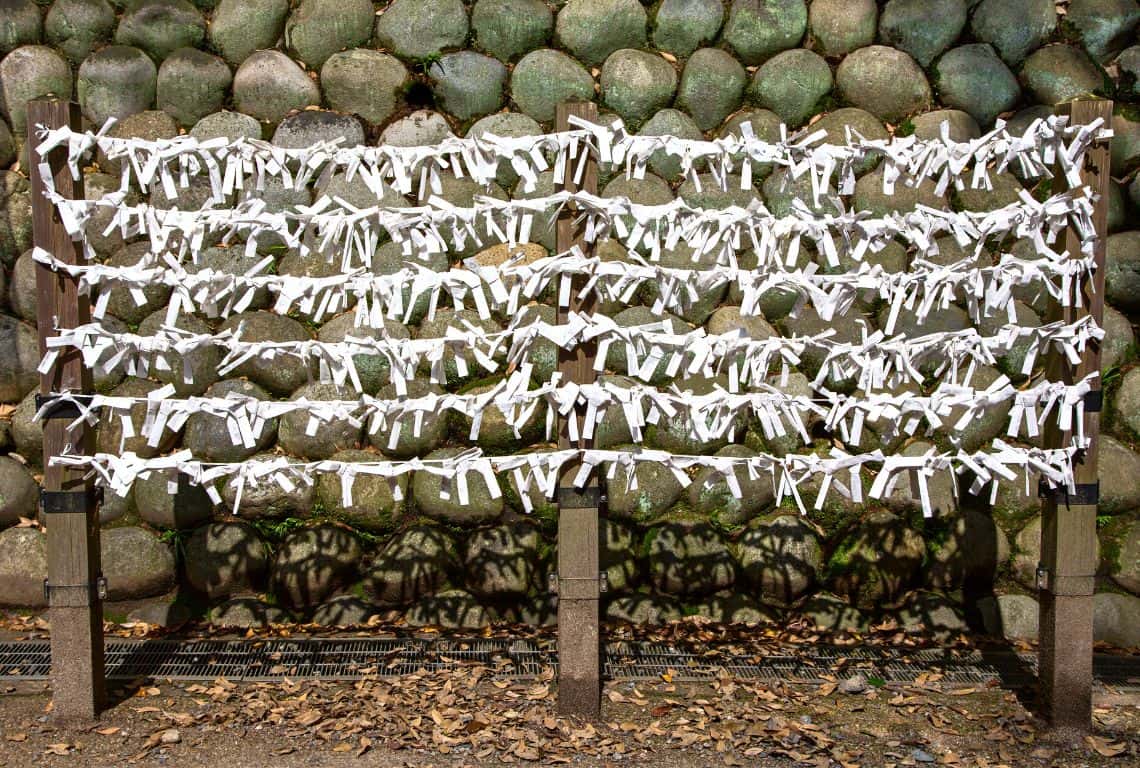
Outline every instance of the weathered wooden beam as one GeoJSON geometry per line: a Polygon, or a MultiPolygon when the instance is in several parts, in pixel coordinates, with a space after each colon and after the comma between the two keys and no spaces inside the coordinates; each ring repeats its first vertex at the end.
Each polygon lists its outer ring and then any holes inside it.
{"type": "MultiPolygon", "coordinates": [[[[1038,573],[1039,601],[1039,673],[1041,714],[1056,727],[1088,731],[1091,727],[1094,583],[1096,568],[1096,530],[1101,384],[1098,376],[1086,405],[1084,429],[1091,442],[1080,463],[1075,466],[1076,497],[1050,493],[1042,503],[1041,557],[1038,573]]],[[[1110,154],[1107,140],[1091,146],[1085,158],[1081,181],[1095,194],[1093,222],[1098,235],[1095,254],[1097,268],[1092,278],[1082,286],[1083,300],[1081,307],[1063,307],[1052,301],[1049,319],[1074,322],[1089,314],[1101,325],[1104,306],[1104,276],[1110,172],[1110,154]]],[[[1070,365],[1063,355],[1052,351],[1047,362],[1048,379],[1072,383],[1100,370],[1100,345],[1093,342],[1078,365],[1070,365]]],[[[1081,100],[1058,106],[1056,114],[1069,116],[1071,125],[1084,125],[1100,117],[1111,126],[1112,102],[1104,100],[1081,100]]],[[[1052,420],[1045,431],[1045,447],[1058,448],[1069,445],[1071,433],[1062,433],[1052,420]]],[[[1080,257],[1080,239],[1070,227],[1063,243],[1073,258],[1080,257]]],[[[1055,192],[1064,191],[1068,186],[1063,173],[1055,173],[1055,192]]]]}
{"type": "MultiPolygon", "coordinates": [[[[50,413],[43,426],[44,479],[41,511],[47,530],[48,572],[47,591],[51,629],[51,670],[54,718],[78,723],[96,718],[105,699],[104,647],[102,626],[100,534],[92,487],[82,470],[50,466],[50,458],[63,453],[91,453],[95,431],[82,423],[69,427],[74,418],[62,413],[51,419],[50,413]]],[[[67,146],[61,147],[40,158],[32,151],[31,183],[34,245],[73,265],[84,260],[82,245],[70,238],[45,190],[41,169],[52,178],[56,192],[66,198],[84,199],[82,178],[73,179],[67,164],[67,146]]],[[[79,293],[77,280],[37,262],[37,314],[41,356],[46,352],[46,341],[59,328],[71,328],[91,321],[89,299],[79,293]]],[[[62,352],[52,368],[40,376],[41,396],[48,397],[53,393],[89,394],[92,390],[92,375],[75,349],[62,352]]],[[[35,142],[37,126],[81,128],[79,105],[60,100],[44,99],[28,103],[28,142],[35,142]]]]}
{"type": "MultiPolygon", "coordinates": [[[[564,471],[559,492],[558,559],[558,643],[559,665],[558,705],[561,712],[594,719],[600,715],[601,692],[599,526],[599,480],[594,476],[582,490],[571,489],[571,479],[579,467],[575,464],[564,471]]],[[[560,350],[559,369],[565,382],[588,383],[595,380],[596,345],[579,345],[575,350],[560,350]]],[[[567,209],[557,221],[557,250],[562,253],[576,244],[589,254],[590,246],[583,242],[583,230],[573,219],[575,211],[567,209]]],[[[598,120],[595,103],[560,103],[556,113],[556,131],[570,130],[569,118],[573,116],[592,121],[598,120]]],[[[597,193],[597,162],[590,156],[579,182],[570,177],[562,189],[597,193]]],[[[572,295],[569,307],[558,309],[558,322],[565,323],[570,312],[589,313],[594,311],[594,297],[582,299],[572,295]]],[[[560,426],[559,448],[589,447],[586,440],[572,446],[565,421],[560,426]]],[[[567,175],[573,177],[579,159],[573,157],[568,164],[567,175]]],[[[585,278],[574,278],[574,289],[580,288],[585,278]]]]}

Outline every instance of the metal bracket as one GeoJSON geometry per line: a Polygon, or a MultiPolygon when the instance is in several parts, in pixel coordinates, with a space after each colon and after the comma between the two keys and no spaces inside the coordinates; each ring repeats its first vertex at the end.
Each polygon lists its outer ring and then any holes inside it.
{"type": "Polygon", "coordinates": [[[1092,596],[1095,591],[1095,575],[1057,575],[1051,572],[1044,564],[1039,562],[1036,571],[1036,587],[1039,592],[1045,592],[1053,596],[1078,596],[1085,597],[1092,596]]]}
{"type": "Polygon", "coordinates": [[[606,503],[607,499],[600,486],[595,485],[580,489],[570,486],[559,486],[556,492],[556,499],[560,507],[572,509],[581,509],[600,508],[606,503]]]}
{"type": "Polygon", "coordinates": [[[608,574],[604,570],[595,578],[561,578],[555,573],[548,574],[548,589],[550,594],[559,595],[567,599],[597,599],[598,595],[608,593],[608,574]]]}
{"type": "Polygon", "coordinates": [[[93,583],[89,583],[70,585],[55,585],[50,583],[48,579],[44,579],[43,586],[45,602],[51,607],[87,607],[98,601],[107,599],[108,587],[106,578],[101,573],[93,583]]]}
{"type": "Polygon", "coordinates": [[[1081,484],[1076,485],[1073,493],[1069,492],[1067,488],[1060,486],[1051,489],[1043,479],[1039,482],[1038,493],[1040,499],[1051,499],[1059,505],[1070,506],[1096,506],[1099,502],[1099,481],[1093,483],[1081,484]]]}
{"type": "Polygon", "coordinates": [[[1084,411],[1087,413],[1098,413],[1102,411],[1103,403],[1103,389],[1096,389],[1087,391],[1083,398],[1084,411]]]}
{"type": "Polygon", "coordinates": [[[93,395],[79,394],[67,394],[65,400],[63,395],[57,394],[36,394],[35,401],[37,413],[44,409],[42,420],[57,419],[75,420],[83,415],[78,405],[89,408],[93,401],[93,395]]]}
{"type": "Polygon", "coordinates": [[[52,491],[42,490],[40,494],[40,504],[41,512],[45,515],[60,514],[84,514],[102,502],[102,488],[93,486],[77,491],[52,491]]]}

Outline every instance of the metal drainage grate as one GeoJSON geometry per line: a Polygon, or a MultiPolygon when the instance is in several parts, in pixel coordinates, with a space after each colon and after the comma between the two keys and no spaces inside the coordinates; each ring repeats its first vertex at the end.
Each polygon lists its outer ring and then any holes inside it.
{"type": "MultiPolygon", "coordinates": [[[[350,680],[368,676],[388,677],[454,669],[477,662],[501,677],[534,677],[557,666],[555,642],[518,639],[333,638],[329,639],[215,640],[184,641],[166,640],[134,641],[108,640],[106,648],[107,675],[114,679],[152,679],[195,680],[223,677],[235,681],[267,681],[295,678],[350,680]]],[[[1031,685],[1035,679],[1036,657],[1002,650],[965,652],[941,649],[842,648],[818,645],[797,647],[793,652],[721,652],[714,646],[698,651],[679,648],[666,643],[617,641],[605,645],[603,674],[609,679],[651,679],[667,674],[680,681],[708,680],[724,674],[739,678],[795,682],[818,682],[825,676],[840,677],[857,671],[895,683],[913,682],[923,673],[939,673],[946,682],[964,685],[998,683],[1010,687],[1031,685]]],[[[46,641],[0,643],[0,680],[46,679],[50,672],[50,645],[46,641]]],[[[1140,688],[1140,656],[1096,655],[1093,668],[1099,682],[1121,688],[1140,688]]]]}

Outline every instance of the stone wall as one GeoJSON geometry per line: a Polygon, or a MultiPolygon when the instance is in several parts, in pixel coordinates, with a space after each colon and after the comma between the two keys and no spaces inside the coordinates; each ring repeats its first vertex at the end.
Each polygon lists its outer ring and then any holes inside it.
{"type": "MultiPolygon", "coordinates": [[[[1097,638],[1121,645],[1140,645],[1140,373],[1133,369],[1135,318],[1140,306],[1140,184],[1131,174],[1140,161],[1138,7],[1134,0],[813,0],[571,0],[560,4],[537,0],[396,0],[388,6],[363,0],[55,0],[3,0],[0,4],[0,163],[5,167],[0,222],[0,403],[0,541],[0,605],[38,606],[46,564],[42,531],[19,520],[35,518],[40,434],[31,419],[36,378],[35,297],[24,142],[26,99],[48,93],[74,97],[92,125],[115,116],[121,136],[256,136],[290,147],[338,135],[348,143],[432,144],[447,135],[534,134],[548,129],[560,99],[591,99],[641,133],[712,137],[737,132],[746,121],[760,137],[776,137],[780,122],[878,138],[898,134],[976,136],[1001,116],[1019,127],[1073,96],[1096,92],[1116,99],[1104,366],[1110,396],[1103,455],[1097,638]]],[[[333,483],[291,493],[247,490],[239,518],[212,506],[202,491],[152,478],[102,508],[104,565],[114,600],[152,622],[200,611],[222,625],[300,619],[332,624],[403,615],[409,623],[478,626],[495,619],[548,623],[555,611],[544,585],[557,551],[551,509],[526,516],[516,495],[497,500],[479,490],[466,508],[439,498],[437,481],[421,473],[398,503],[384,484],[371,484],[345,509],[333,483]]],[[[668,474],[643,466],[638,493],[614,491],[603,528],[608,617],[649,623],[695,613],[725,620],[782,620],[797,612],[830,627],[858,628],[883,618],[955,632],[965,625],[1018,638],[1035,633],[1033,577],[1038,551],[1039,502],[1005,487],[994,502],[953,495],[949,477],[936,478],[936,518],[923,522],[906,487],[882,505],[851,506],[836,498],[805,517],[775,505],[770,485],[747,482],[744,500],[732,500],[723,479],[707,472],[685,490],[668,474]]],[[[310,438],[293,416],[267,426],[256,451],[365,461],[377,454],[442,456],[463,447],[469,424],[443,416],[430,420],[424,437],[388,447],[386,438],[343,424],[310,438]]],[[[644,181],[605,178],[604,193],[658,204],[678,196],[709,207],[757,197],[778,214],[806,190],[785,187],[780,173],[757,179],[751,194],[696,188],[662,159],[644,181]]],[[[184,392],[335,399],[340,393],[299,367],[250,364],[228,380],[217,380],[217,359],[204,352],[189,359],[197,378],[184,392]]],[[[810,333],[823,326],[810,307],[792,319],[786,294],[766,295],[763,318],[741,318],[734,293],[725,290],[672,322],[717,331],[744,326],[752,335],[810,333]]],[[[1014,200],[1022,184],[1013,174],[998,177],[994,189],[942,197],[925,188],[885,198],[871,166],[846,205],[879,213],[924,204],[982,211],[1014,200]]],[[[315,324],[304,316],[276,317],[263,299],[242,317],[246,339],[340,339],[353,328],[350,315],[315,324]]],[[[700,453],[805,450],[793,441],[764,440],[753,424],[743,424],[738,445],[695,443],[673,423],[649,429],[651,446],[700,453]]],[[[183,447],[212,460],[241,460],[251,452],[231,449],[219,422],[200,414],[159,448],[183,447]]],[[[155,287],[140,306],[125,293],[110,296],[110,324],[143,332],[158,327],[169,295],[155,287]]],[[[516,437],[492,411],[478,442],[492,452],[531,450],[543,444],[538,425],[516,437]]],[[[132,264],[146,248],[91,228],[97,254],[112,264],[132,264]]],[[[259,243],[283,274],[318,274],[324,264],[259,243]]],[[[85,173],[89,197],[117,187],[115,164],[97,157],[85,173]]],[[[388,333],[428,338],[441,333],[454,313],[427,320],[420,311],[415,323],[388,333]]],[[[140,395],[159,382],[101,375],[99,391],[140,395]]],[[[971,425],[965,440],[976,447],[1003,430],[1001,411],[971,425]]],[[[871,429],[870,444],[910,453],[946,443],[945,433],[886,445],[871,429]]],[[[369,393],[391,396],[387,368],[375,359],[364,363],[369,393]]],[[[965,328],[967,314],[955,306],[935,314],[926,329],[965,328]]],[[[627,325],[650,319],[648,290],[617,315],[627,325]]],[[[476,191],[467,180],[447,178],[442,197],[466,205],[476,191]]],[[[263,195],[276,208],[309,202],[311,195],[270,187],[263,195]]],[[[1022,324],[1040,323],[1041,299],[1023,293],[1016,308],[1022,324]]],[[[240,249],[215,248],[207,256],[213,268],[240,269],[240,249]]],[[[628,442],[628,426],[615,419],[605,424],[604,445],[628,442]]],[[[910,254],[894,246],[878,256],[887,269],[904,269],[910,254]]],[[[98,433],[102,449],[118,448],[122,425],[105,423],[98,433]]],[[[387,273],[400,268],[399,253],[383,247],[372,266],[387,273]]],[[[786,388],[806,395],[813,362],[807,359],[786,388]]],[[[368,198],[363,186],[333,179],[337,193],[351,201],[368,198]]],[[[504,167],[492,195],[513,195],[516,177],[504,167]]],[[[544,230],[527,249],[538,256],[553,248],[553,232],[544,230]]],[[[868,300],[860,318],[873,330],[879,306],[868,300]]],[[[186,318],[191,331],[218,326],[204,318],[186,318]]],[[[810,424],[820,446],[839,439],[810,424]]],[[[488,263],[505,258],[502,247],[479,254],[488,263]]],[[[628,258],[617,244],[607,243],[606,258],[628,258]]],[[[858,332],[851,323],[835,328],[842,338],[858,332]]],[[[1021,364],[1005,358],[998,367],[1012,373],[1021,364]]],[[[669,253],[665,260],[681,265],[689,254],[669,253]]],[[[528,310],[551,317],[550,305],[528,310]]]]}

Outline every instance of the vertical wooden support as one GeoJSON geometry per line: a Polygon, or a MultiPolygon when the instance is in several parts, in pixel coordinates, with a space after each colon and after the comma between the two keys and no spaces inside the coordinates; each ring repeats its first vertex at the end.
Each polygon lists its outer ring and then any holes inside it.
{"type": "MultiPolygon", "coordinates": [[[[49,466],[50,457],[64,453],[91,453],[94,431],[82,425],[67,429],[74,416],[67,417],[65,408],[58,408],[55,419],[49,414],[43,425],[44,472],[42,510],[47,531],[48,573],[47,591],[51,629],[51,668],[54,716],[59,720],[81,722],[96,718],[104,701],[104,642],[102,630],[100,535],[92,485],[83,479],[83,470],[49,466]]],[[[32,153],[31,179],[34,245],[71,264],[83,262],[82,244],[71,240],[54,206],[46,196],[41,167],[53,178],[55,190],[65,198],[83,199],[83,179],[73,179],[67,164],[67,145],[41,158],[32,153]]],[[[37,262],[37,313],[41,356],[46,352],[46,339],[54,334],[54,328],[68,328],[90,322],[89,300],[78,293],[77,280],[37,262]]],[[[41,376],[40,389],[44,398],[53,393],[89,394],[92,390],[92,375],[76,351],[64,351],[49,371],[41,376]]],[[[79,106],[66,101],[45,99],[28,103],[28,142],[35,142],[36,126],[81,128],[79,106]]]]}
{"type": "MultiPolygon", "coordinates": [[[[1100,425],[1101,382],[1098,377],[1086,402],[1084,430],[1091,442],[1081,462],[1075,466],[1076,495],[1048,494],[1042,504],[1041,559],[1038,574],[1040,608],[1039,671],[1042,715],[1058,728],[1091,729],[1091,695],[1093,679],[1093,600],[1096,566],[1096,519],[1099,490],[1097,463],[1100,425]]],[[[1083,307],[1064,307],[1053,301],[1049,319],[1074,322],[1089,314],[1101,325],[1103,315],[1110,161],[1108,141],[1095,143],[1086,154],[1081,179],[1096,197],[1093,221],[1098,235],[1095,254],[1097,268],[1093,277],[1082,286],[1083,307]]],[[[1071,383],[1100,370],[1100,345],[1093,343],[1076,366],[1069,364],[1060,353],[1051,353],[1047,365],[1047,378],[1071,383]]],[[[1085,125],[1100,117],[1106,126],[1111,126],[1112,101],[1082,100],[1059,106],[1056,114],[1069,116],[1071,125],[1085,125]]],[[[1057,448],[1069,445],[1070,433],[1062,433],[1053,421],[1045,431],[1046,447],[1057,448]]],[[[1071,228],[1066,232],[1064,245],[1072,256],[1080,256],[1080,240],[1071,228]]],[[[1064,191],[1068,186],[1062,173],[1055,173],[1055,192],[1064,191]]]]}
{"type": "MultiPolygon", "coordinates": [[[[574,489],[570,480],[579,467],[574,465],[567,468],[559,487],[558,564],[558,653],[560,666],[558,700],[560,712],[594,719],[599,716],[601,695],[599,525],[600,484],[597,477],[592,477],[584,489],[574,489]]],[[[586,383],[594,380],[595,344],[560,353],[559,368],[564,381],[586,383]]],[[[565,210],[557,223],[557,250],[562,253],[577,244],[589,253],[590,245],[583,243],[583,230],[573,222],[574,210],[565,210]]],[[[586,102],[559,104],[556,113],[556,131],[568,131],[570,116],[597,121],[596,104],[586,102]]],[[[597,167],[594,158],[589,158],[579,184],[572,179],[578,160],[571,157],[567,171],[568,179],[563,189],[597,193],[597,167]]],[[[569,312],[592,313],[595,303],[592,296],[582,301],[572,295],[569,308],[558,309],[558,321],[565,323],[569,312]]],[[[559,448],[590,447],[582,443],[572,447],[565,422],[560,429],[559,448]]],[[[575,291],[582,285],[584,278],[574,278],[575,291]]]]}

